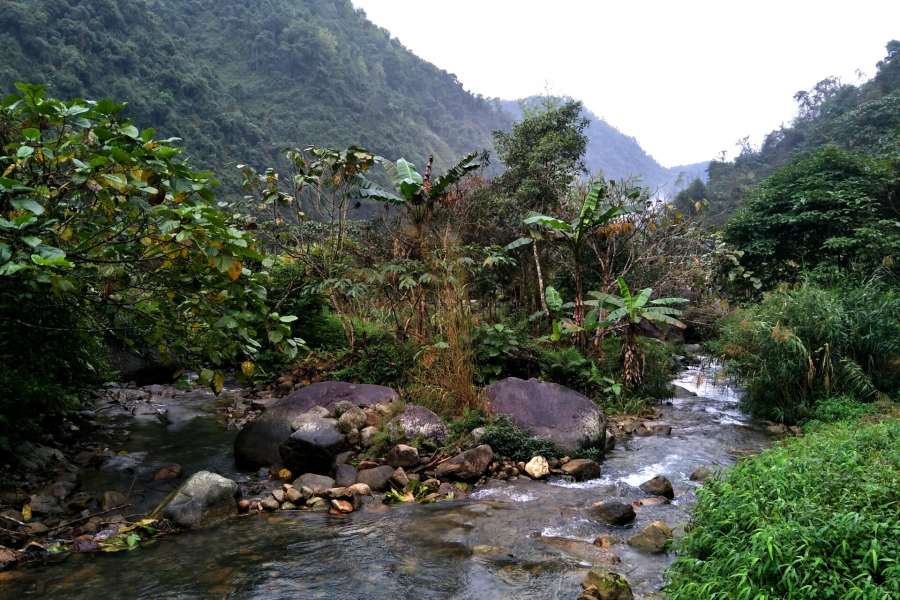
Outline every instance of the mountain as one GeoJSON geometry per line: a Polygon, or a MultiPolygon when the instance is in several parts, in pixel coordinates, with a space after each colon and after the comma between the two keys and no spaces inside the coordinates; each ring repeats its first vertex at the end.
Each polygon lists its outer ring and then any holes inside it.
{"type": "MultiPolygon", "coordinates": [[[[644,184],[654,188],[659,188],[663,194],[672,194],[682,182],[686,184],[695,178],[706,179],[706,169],[709,163],[705,162],[668,168],[664,167],[644,151],[636,139],[621,132],[615,127],[586,108],[582,114],[591,121],[585,132],[588,138],[585,162],[592,173],[603,172],[606,178],[619,179],[632,175],[641,175],[644,184]]],[[[501,101],[500,105],[517,120],[522,118],[522,107],[534,107],[547,99],[540,96],[532,96],[524,99],[501,101]]],[[[564,102],[567,97],[551,99],[564,102]]]]}
{"type": "MultiPolygon", "coordinates": [[[[455,76],[417,57],[345,0],[3,0],[4,16],[0,22],[0,93],[14,92],[14,82],[46,83],[50,94],[57,97],[111,98],[129,104],[125,113],[140,127],[154,127],[160,137],[181,137],[195,169],[213,170],[224,183],[224,195],[240,196],[239,162],[263,168],[275,164],[283,147],[360,145],[391,159],[406,158],[420,165],[433,153],[437,168],[448,166],[468,152],[492,147],[494,129],[509,129],[519,110],[517,103],[491,100],[467,92],[455,76]]],[[[602,169],[608,178],[643,173],[645,183],[654,186],[671,185],[683,169],[702,176],[705,164],[665,170],[633,140],[588,111],[591,122],[586,162],[593,170],[602,169]]]]}
{"type": "Polygon", "coordinates": [[[140,127],[155,127],[159,135],[182,137],[196,168],[212,169],[238,194],[237,162],[265,168],[287,146],[358,144],[394,160],[402,156],[418,163],[434,153],[437,166],[452,164],[465,153],[491,146],[493,129],[508,127],[512,118],[491,101],[467,92],[455,76],[418,58],[346,0],[4,0],[0,28],[0,91],[10,93],[15,82],[48,83],[50,94],[59,97],[111,98],[129,104],[126,112],[140,127]]]}

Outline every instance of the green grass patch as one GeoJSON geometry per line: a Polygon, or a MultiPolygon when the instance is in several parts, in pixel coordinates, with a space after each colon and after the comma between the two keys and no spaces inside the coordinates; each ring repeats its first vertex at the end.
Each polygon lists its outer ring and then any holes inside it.
{"type": "MultiPolygon", "coordinates": [[[[892,418],[879,421],[844,421],[818,427],[804,437],[794,439],[737,464],[723,480],[711,479],[700,489],[689,532],[675,545],[680,556],[670,569],[666,592],[671,600],[719,600],[730,599],[767,600],[845,599],[876,600],[900,598],[900,421],[892,418]]],[[[856,410],[846,401],[834,404],[835,412],[848,414],[856,410]]]]}

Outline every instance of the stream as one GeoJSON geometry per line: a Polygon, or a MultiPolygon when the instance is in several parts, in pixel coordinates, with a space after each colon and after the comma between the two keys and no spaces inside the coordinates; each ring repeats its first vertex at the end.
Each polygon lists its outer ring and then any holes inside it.
{"type": "MultiPolygon", "coordinates": [[[[0,576],[0,598],[59,597],[70,599],[183,599],[206,598],[276,599],[318,598],[453,599],[575,599],[588,568],[578,556],[536,539],[543,534],[591,542],[602,533],[628,538],[651,522],[662,520],[681,536],[697,485],[689,480],[690,472],[701,466],[730,466],[743,454],[755,452],[771,443],[772,437],[738,410],[738,396],[731,388],[714,385],[715,370],[693,367],[681,373],[675,383],[700,395],[673,399],[660,405],[661,419],[673,426],[671,435],[621,438],[602,461],[603,477],[579,483],[518,481],[505,484],[494,480],[467,499],[422,505],[409,504],[365,510],[343,517],[320,513],[285,511],[234,519],[205,530],[170,535],[132,551],[86,555],[69,553],[49,561],[25,564],[0,576]],[[658,474],[669,478],[677,493],[673,504],[638,508],[636,521],[625,527],[614,527],[584,519],[582,510],[600,500],[634,501],[647,496],[636,486],[658,474]],[[493,547],[493,551],[474,550],[479,545],[493,547]]],[[[227,393],[218,399],[201,391],[189,391],[169,400],[177,409],[178,422],[171,424],[120,418],[123,446],[138,463],[133,474],[84,471],[86,487],[138,492],[139,504],[125,511],[126,515],[146,512],[174,488],[174,483],[148,481],[167,462],[179,462],[188,474],[204,469],[241,481],[250,481],[250,474],[236,470],[231,456],[235,431],[226,429],[216,408],[228,403],[227,393]]],[[[661,588],[665,569],[674,556],[643,554],[622,543],[611,548],[623,561],[613,569],[628,578],[638,599],[661,588]]]]}

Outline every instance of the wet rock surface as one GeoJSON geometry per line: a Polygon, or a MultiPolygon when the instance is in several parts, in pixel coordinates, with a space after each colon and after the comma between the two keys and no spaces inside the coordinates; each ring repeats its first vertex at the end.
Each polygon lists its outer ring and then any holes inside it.
{"type": "Polygon", "coordinates": [[[241,495],[240,487],[233,481],[207,471],[202,471],[193,475],[151,512],[151,516],[165,519],[178,528],[191,529],[205,527],[237,514],[237,501],[241,495]]]}
{"type": "Polygon", "coordinates": [[[420,406],[408,406],[398,415],[388,423],[387,428],[391,435],[391,439],[395,441],[413,441],[418,437],[439,445],[449,436],[449,429],[442,419],[432,411],[420,406]]]}

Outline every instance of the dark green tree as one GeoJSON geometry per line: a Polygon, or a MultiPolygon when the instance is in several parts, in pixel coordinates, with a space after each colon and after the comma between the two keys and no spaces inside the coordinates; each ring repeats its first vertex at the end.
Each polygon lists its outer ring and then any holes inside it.
{"type": "Polygon", "coordinates": [[[724,227],[725,240],[744,253],[740,263],[752,271],[769,287],[781,281],[794,281],[806,270],[849,272],[852,268],[869,269],[882,265],[891,265],[900,254],[900,215],[896,209],[897,171],[891,163],[832,147],[799,156],[778,170],[762,184],[745,208],[724,227]]]}

